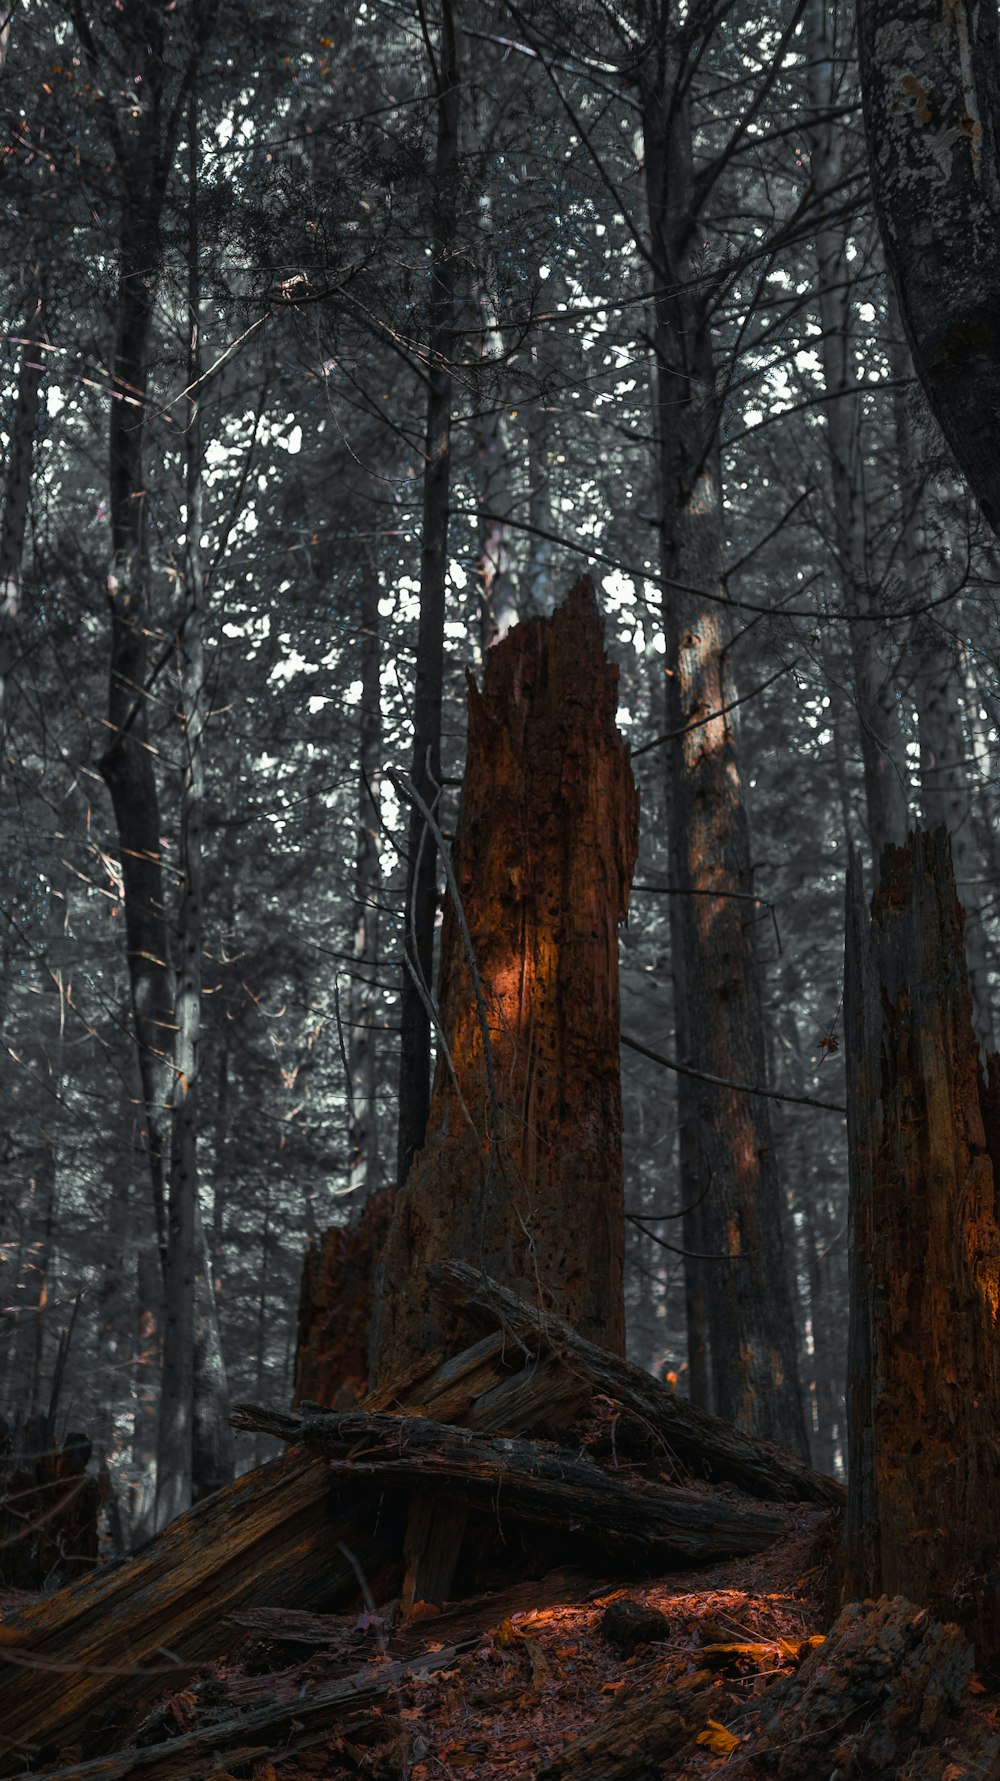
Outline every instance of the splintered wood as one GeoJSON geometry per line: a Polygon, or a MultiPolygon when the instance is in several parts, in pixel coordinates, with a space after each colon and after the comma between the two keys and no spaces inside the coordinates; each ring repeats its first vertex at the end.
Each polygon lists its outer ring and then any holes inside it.
{"type": "MultiPolygon", "coordinates": [[[[351,1411],[335,1414],[304,1403],[298,1416],[245,1409],[237,1424],[271,1430],[294,1444],[288,1456],[248,1474],[180,1518],[132,1559],[94,1573],[0,1624],[0,1774],[20,1773],[32,1755],[62,1751],[106,1764],[87,1773],[109,1780],[133,1772],[156,1776],[160,1755],[130,1754],[124,1767],[106,1753],[126,1746],[145,1709],[251,1630],[238,1622],[252,1613],[319,1615],[355,1599],[361,1578],[384,1601],[402,1589],[408,1508],[419,1500],[477,1531],[470,1550],[506,1567],[503,1582],[531,1573],[539,1552],[566,1549],[566,1563],[596,1562],[603,1576],[764,1550],[785,1530],[784,1513],[675,1483],[684,1473],[724,1475],[727,1462],[766,1497],[769,1474],[775,1496],[836,1500],[841,1488],[712,1418],[687,1417],[672,1392],[546,1318],[483,1276],[462,1276],[453,1314],[493,1325],[457,1354],[426,1355],[351,1411]],[[548,1441],[587,1413],[595,1392],[640,1412],[654,1436],[647,1475],[581,1454],[579,1433],[571,1445],[548,1441]],[[710,1458],[699,1463],[699,1438],[710,1458]]],[[[267,1751],[292,1721],[262,1718],[245,1746],[267,1751]]],[[[321,1729],[342,1713],[337,1697],[317,1703],[308,1725],[321,1729]]],[[[206,1745],[195,1740],[175,1761],[203,1762],[206,1745]]],[[[330,1643],[333,1654],[352,1648],[341,1627],[330,1643]]]]}

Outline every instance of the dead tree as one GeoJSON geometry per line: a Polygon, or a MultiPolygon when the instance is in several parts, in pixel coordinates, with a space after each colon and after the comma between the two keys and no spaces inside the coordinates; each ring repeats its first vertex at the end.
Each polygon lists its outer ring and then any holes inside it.
{"type": "Polygon", "coordinates": [[[902,1595],[949,1620],[960,1620],[975,1639],[980,1664],[1000,1654],[1000,1467],[997,1462],[997,1429],[1000,1424],[1000,1346],[997,1327],[1000,1238],[996,1219],[995,1172],[1000,1156],[1000,1078],[994,1056],[984,1081],[974,1030],[963,946],[963,914],[957,899],[946,832],[942,828],[886,850],[869,928],[857,858],[849,874],[846,1003],[851,1179],[851,1320],[849,1336],[849,1483],[846,1538],[847,1591],[859,1596],[902,1595]]]}
{"type": "MultiPolygon", "coordinates": [[[[374,1340],[375,1378],[389,1377],[442,1338],[441,1307],[427,1284],[427,1266],[454,1257],[467,1260],[612,1350],[623,1350],[623,1194],[619,1054],[618,925],[624,917],[637,843],[637,799],[624,745],[615,727],[617,671],[607,660],[592,583],[584,577],[552,618],[526,621],[489,654],[481,693],[470,679],[468,765],[449,882],[441,946],[438,1059],[427,1141],[399,1195],[386,1248],[374,1340]]],[[[441,837],[430,812],[424,846],[441,837]]]]}

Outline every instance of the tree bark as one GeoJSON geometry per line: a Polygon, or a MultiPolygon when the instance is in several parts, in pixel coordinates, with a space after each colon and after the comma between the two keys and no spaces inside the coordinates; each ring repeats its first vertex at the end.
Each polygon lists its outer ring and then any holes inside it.
{"type": "Polygon", "coordinates": [[[762,1729],[749,1754],[760,1757],[776,1781],[811,1781],[819,1775],[849,1774],[889,1776],[908,1772],[906,1759],[919,1748],[926,1750],[946,1735],[948,1723],[960,1708],[973,1666],[972,1649],[956,1625],[940,1625],[910,1601],[885,1597],[877,1601],[851,1602],[842,1611],[827,1636],[794,1675],[777,1683],[763,1698],[762,1729]]]}
{"type": "Polygon", "coordinates": [[[1000,527],[1000,454],[996,416],[1000,408],[1000,30],[995,6],[955,0],[943,8],[939,0],[859,0],[859,47],[872,187],[886,257],[897,291],[916,370],[941,429],[994,531],[1000,527]]]}
{"type": "MultiPolygon", "coordinates": [[[[924,826],[930,830],[943,824],[949,831],[957,889],[965,911],[965,943],[977,1038],[988,1050],[993,1028],[987,947],[981,911],[986,862],[976,837],[971,762],[976,744],[965,723],[968,691],[963,679],[959,642],[949,626],[949,611],[925,612],[913,620],[910,642],[910,680],[918,721],[920,760],[920,799],[924,826]]],[[[897,547],[901,576],[910,603],[933,601],[944,591],[940,551],[932,549],[925,520],[927,473],[923,467],[934,426],[917,386],[895,294],[890,285],[888,307],[890,367],[896,387],[894,398],[895,444],[903,520],[897,547]]]]}
{"type": "Polygon", "coordinates": [[[482,693],[470,680],[468,764],[442,936],[440,997],[441,1043],[427,1144],[397,1202],[383,1262],[373,1348],[375,1380],[384,1379],[452,1333],[426,1283],[428,1265],[456,1256],[478,1265],[614,1350],[623,1349],[623,1234],[617,928],[624,916],[636,845],[637,803],[624,747],[615,726],[617,671],[606,661],[593,587],[584,579],[553,618],[521,624],[489,654],[482,693]]]}
{"type": "Polygon", "coordinates": [[[369,1357],[375,1290],[375,1273],[392,1217],[391,1190],[385,1189],[366,1200],[359,1216],[347,1225],[328,1227],[320,1242],[310,1245],[303,1265],[298,1316],[298,1334],[295,1363],[294,1403],[306,1398],[332,1408],[340,1400],[340,1394],[349,1394],[352,1402],[364,1395],[370,1372],[369,1357]]]}
{"type": "Polygon", "coordinates": [[[849,1091],[851,1319],[849,1333],[849,1485],[845,1551],[847,1588],[858,1595],[897,1593],[965,1625],[975,1638],[980,1663],[994,1662],[1000,1649],[1000,1586],[994,1560],[1000,1532],[1000,1482],[995,1434],[1000,1419],[1000,1348],[997,1327],[1000,1238],[996,1220],[995,1168],[1000,1158],[1000,1079],[992,1059],[988,1084],[982,1078],[962,946],[963,916],[955,892],[946,834],[939,830],[887,851],[868,929],[857,859],[853,858],[849,882],[845,1004],[849,1091]]]}
{"type": "MultiPolygon", "coordinates": [[[[698,54],[702,27],[694,20],[675,27],[660,7],[638,72],[654,280],[655,425],[660,491],[660,528],[666,655],[667,729],[679,737],[667,750],[668,814],[671,869],[671,944],[678,1051],[695,1070],[741,1083],[755,1080],[764,1051],[762,1006],[753,927],[740,899],[753,891],[748,824],[734,731],[724,711],[734,696],[719,603],[698,594],[721,591],[722,501],[710,290],[692,266],[701,204],[694,163],[688,58],[698,54]]],[[[690,1208],[683,1226],[693,1389],[704,1394],[701,1331],[708,1329],[714,1408],[729,1420],[806,1456],[808,1448],[797,1374],[797,1340],[782,1226],[781,1191],[768,1102],[689,1077],[678,1083],[682,1203],[690,1208]]]]}
{"type": "MultiPolygon", "coordinates": [[[[412,783],[427,807],[434,809],[441,789],[441,720],[444,662],[444,622],[447,579],[453,389],[451,369],[459,259],[456,248],[460,105],[461,88],[452,0],[443,0],[437,55],[428,48],[436,81],[438,130],[434,176],[431,288],[428,324],[427,415],[423,505],[420,607],[413,714],[412,783]]],[[[408,833],[400,1019],[397,1186],[405,1184],[414,1156],[424,1142],[431,1096],[430,1019],[428,1008],[432,991],[437,884],[436,849],[417,803],[411,806],[408,833]]]]}

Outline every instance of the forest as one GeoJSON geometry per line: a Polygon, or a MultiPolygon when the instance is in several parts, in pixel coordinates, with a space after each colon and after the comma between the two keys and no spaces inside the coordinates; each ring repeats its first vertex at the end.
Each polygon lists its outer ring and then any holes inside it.
{"type": "Polygon", "coordinates": [[[653,1781],[662,1776],[1000,1778],[1000,803],[1000,18],[983,0],[338,0],[0,0],[0,200],[9,269],[0,316],[0,1775],[272,1781],[343,1777],[653,1781]]]}

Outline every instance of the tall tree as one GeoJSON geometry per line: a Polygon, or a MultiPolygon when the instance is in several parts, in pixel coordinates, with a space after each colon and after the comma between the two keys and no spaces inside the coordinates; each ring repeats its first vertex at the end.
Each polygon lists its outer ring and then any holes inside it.
{"type": "Polygon", "coordinates": [[[797,1343],[782,1218],[780,1175],[767,1102],[718,1083],[750,1083],[765,1052],[755,929],[747,920],[743,900],[753,895],[749,833],[734,726],[727,713],[734,696],[723,614],[723,501],[719,441],[720,416],[713,351],[712,284],[696,277],[702,213],[733,146],[698,165],[692,82],[716,24],[716,8],[696,4],[680,22],[666,1],[650,0],[640,11],[638,68],[654,293],[655,406],[666,656],[668,814],[672,886],[671,933],[678,1052],[694,1073],[679,1083],[681,1170],[689,1276],[688,1307],[692,1391],[704,1397],[703,1332],[707,1329],[715,1407],[720,1414],[803,1453],[807,1448],[797,1374],[797,1343]]]}
{"type": "MultiPolygon", "coordinates": [[[[454,346],[458,273],[459,132],[461,91],[456,20],[452,0],[443,0],[438,44],[432,42],[422,0],[419,13],[436,96],[437,128],[432,191],[431,254],[426,371],[427,396],[420,580],[420,612],[413,711],[412,784],[425,806],[435,809],[441,790],[441,721],[451,473],[454,346]]],[[[430,1008],[433,978],[434,933],[437,898],[437,854],[424,817],[415,801],[409,817],[400,1016],[399,1109],[397,1181],[401,1186],[423,1141],[431,1101],[430,1008]]]]}

